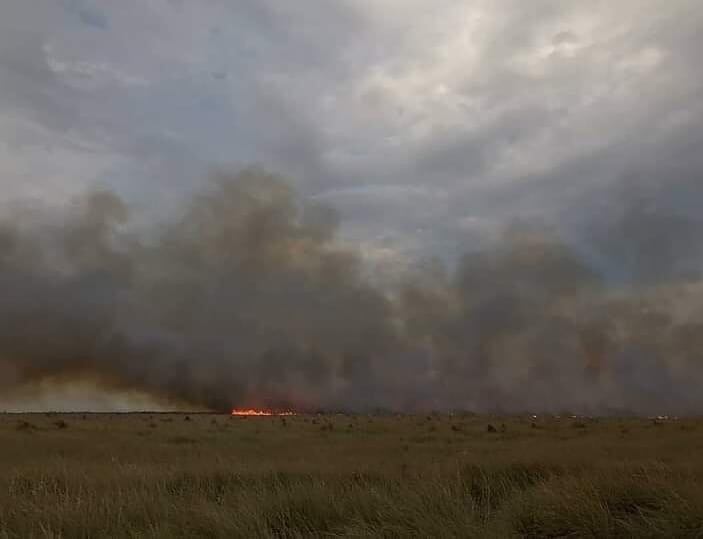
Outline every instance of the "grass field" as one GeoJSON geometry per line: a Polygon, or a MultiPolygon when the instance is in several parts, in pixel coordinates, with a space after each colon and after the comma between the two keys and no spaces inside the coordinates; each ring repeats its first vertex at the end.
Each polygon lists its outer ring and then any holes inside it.
{"type": "Polygon", "coordinates": [[[0,415],[0,538],[63,537],[410,537],[561,537],[566,536],[703,537],[703,420],[591,419],[563,417],[409,416],[350,416],[340,415],[246,418],[201,414],[50,414],[0,415]]]}

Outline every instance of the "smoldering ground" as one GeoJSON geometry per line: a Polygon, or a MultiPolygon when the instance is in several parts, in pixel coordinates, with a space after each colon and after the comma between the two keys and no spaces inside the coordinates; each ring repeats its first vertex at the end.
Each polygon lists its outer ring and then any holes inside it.
{"type": "Polygon", "coordinates": [[[484,411],[695,413],[703,411],[703,397],[698,390],[703,379],[703,284],[695,270],[699,223],[664,218],[641,207],[626,212],[589,238],[591,248],[610,260],[625,252],[624,268],[634,272],[626,279],[616,278],[549,228],[517,223],[506,228],[499,240],[464,257],[455,269],[403,278],[392,289],[378,288],[365,279],[361,257],[335,240],[338,218],[332,209],[304,204],[281,178],[254,169],[235,174],[220,174],[175,217],[146,231],[130,225],[130,208],[113,192],[90,192],[65,209],[27,208],[4,212],[0,229],[0,388],[5,394],[43,384],[89,379],[113,390],[146,392],[159,398],[222,411],[237,406],[353,409],[386,408],[398,410],[461,409],[484,411]],[[678,250],[666,260],[645,260],[657,247],[654,241],[678,250]]]}

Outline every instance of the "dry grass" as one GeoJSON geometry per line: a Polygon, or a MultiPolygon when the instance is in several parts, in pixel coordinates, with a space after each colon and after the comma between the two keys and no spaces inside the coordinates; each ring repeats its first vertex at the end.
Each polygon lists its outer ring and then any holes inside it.
{"type": "Polygon", "coordinates": [[[242,419],[207,415],[184,416],[151,414],[119,415],[0,415],[0,538],[51,537],[399,537],[608,537],[703,537],[703,421],[596,420],[419,416],[390,417],[340,416],[242,419]]]}

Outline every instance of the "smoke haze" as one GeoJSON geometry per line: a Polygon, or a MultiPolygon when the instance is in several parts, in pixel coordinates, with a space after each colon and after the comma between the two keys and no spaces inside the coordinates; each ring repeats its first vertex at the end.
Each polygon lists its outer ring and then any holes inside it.
{"type": "Polygon", "coordinates": [[[381,408],[403,411],[463,409],[475,411],[613,413],[701,413],[703,406],[700,384],[703,380],[703,284],[700,279],[700,224],[636,204],[597,230],[595,226],[578,241],[567,241],[549,227],[533,222],[512,222],[496,239],[464,255],[454,267],[435,266],[398,275],[392,285],[373,285],[361,255],[336,239],[339,217],[332,209],[308,203],[293,192],[285,180],[256,168],[237,173],[219,173],[179,211],[158,225],[135,226],[128,205],[111,191],[88,192],[64,207],[33,206],[3,211],[0,223],[0,390],[5,395],[26,395],[87,380],[111,393],[149,395],[155,402],[223,411],[242,406],[361,410],[381,408]]]}

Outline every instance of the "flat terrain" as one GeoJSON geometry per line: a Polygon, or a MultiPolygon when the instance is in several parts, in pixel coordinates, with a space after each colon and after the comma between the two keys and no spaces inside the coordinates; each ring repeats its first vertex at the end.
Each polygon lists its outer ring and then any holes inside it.
{"type": "Polygon", "coordinates": [[[593,419],[567,417],[407,416],[349,416],[341,415],[243,418],[202,414],[9,414],[0,416],[0,537],[328,537],[332,536],[511,537],[615,536],[630,537],[703,537],[703,420],[593,419]]]}

